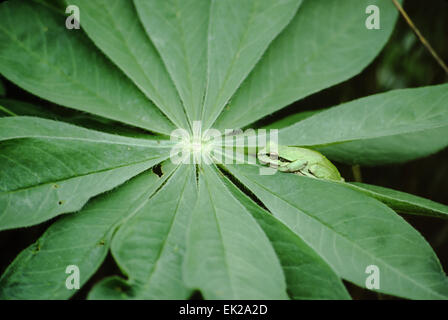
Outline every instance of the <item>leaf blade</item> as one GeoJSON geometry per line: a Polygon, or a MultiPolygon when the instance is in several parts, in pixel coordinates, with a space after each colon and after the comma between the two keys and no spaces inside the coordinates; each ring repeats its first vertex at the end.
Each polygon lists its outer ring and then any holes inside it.
{"type": "Polygon", "coordinates": [[[187,299],[191,294],[191,289],[187,288],[182,280],[182,263],[185,250],[185,236],[189,218],[195,202],[196,192],[195,171],[194,166],[185,165],[178,168],[175,172],[156,194],[143,205],[118,231],[113,238],[111,250],[115,260],[127,276],[129,280],[107,278],[93,288],[89,295],[89,299],[187,299]],[[128,295],[113,290],[112,283],[115,287],[119,284],[128,295]]]}
{"type": "Polygon", "coordinates": [[[271,42],[286,26],[291,20],[302,2],[301,0],[283,0],[274,2],[267,0],[221,0],[212,2],[210,10],[210,19],[208,41],[208,73],[206,93],[204,102],[202,119],[205,129],[211,127],[231,97],[258,61],[271,42]]]}
{"type": "Polygon", "coordinates": [[[360,286],[364,286],[367,278],[365,271],[368,265],[378,265],[382,281],[378,291],[412,299],[446,299],[448,295],[448,280],[433,250],[420,234],[390,209],[376,200],[349,189],[341,184],[288,174],[277,174],[269,176],[260,176],[256,167],[243,165],[237,166],[226,166],[233,175],[242,182],[269,208],[272,213],[305,241],[342,277],[360,286]]]}
{"type": "Polygon", "coordinates": [[[206,68],[204,61],[206,56],[206,43],[210,1],[194,0],[186,0],[182,1],[176,0],[159,1],[155,0],[134,0],[137,11],[148,35],[157,49],[179,93],[190,121],[200,120],[200,107],[202,103],[205,88],[206,68]]]}
{"type": "Polygon", "coordinates": [[[326,88],[348,79],[358,73],[370,63],[383,47],[392,32],[397,15],[396,10],[392,3],[379,0],[374,1],[366,0],[354,2],[350,0],[337,1],[319,0],[305,0],[293,20],[288,26],[272,44],[258,64],[233,97],[229,107],[225,109],[215,125],[216,129],[235,128],[241,128],[293,102],[326,88]],[[366,30],[365,25],[365,8],[372,4],[377,5],[381,11],[381,30],[366,30]]]}
{"type": "Polygon", "coordinates": [[[63,15],[40,4],[33,1],[10,1],[0,4],[0,71],[6,78],[28,91],[53,102],[72,108],[102,116],[152,131],[168,134],[175,128],[161,113],[120,71],[101,55],[80,30],[67,30],[64,23],[60,21],[63,15]],[[17,23],[13,21],[26,21],[26,23],[17,23]],[[82,67],[85,63],[89,68],[82,67]]]}
{"type": "Polygon", "coordinates": [[[305,146],[322,145],[387,137],[404,134],[418,133],[427,130],[442,128],[448,126],[448,106],[445,102],[448,98],[448,84],[411,89],[396,90],[363,98],[334,107],[321,112],[296,124],[278,131],[281,143],[289,145],[301,145],[305,146]]]}
{"type": "Polygon", "coordinates": [[[351,299],[349,295],[340,279],[321,257],[316,254],[311,248],[292,231],[286,226],[269,213],[260,207],[227,180],[226,184],[233,194],[247,209],[252,214],[268,237],[273,246],[280,261],[286,278],[288,295],[293,299],[351,299]]]}
{"type": "Polygon", "coordinates": [[[0,141],[2,164],[0,171],[0,230],[35,224],[46,220],[60,214],[78,210],[92,197],[117,186],[143,171],[166,159],[169,155],[170,148],[149,140],[128,138],[102,133],[55,121],[29,117],[9,117],[0,119],[0,141]]]}
{"type": "Polygon", "coordinates": [[[79,267],[80,273],[80,286],[82,286],[98,268],[106,256],[115,228],[127,215],[132,213],[148,195],[156,190],[161,181],[154,173],[143,173],[112,192],[101,196],[91,202],[79,213],[62,218],[48,228],[46,232],[32,245],[21,252],[0,278],[0,298],[5,299],[67,299],[76,292],[66,288],[65,283],[68,276],[65,272],[68,265],[75,265],[79,267]]]}
{"type": "Polygon", "coordinates": [[[99,1],[71,0],[70,3],[78,6],[83,14],[82,26],[89,36],[100,49],[104,51],[139,88],[148,98],[152,100],[177,127],[187,129],[188,125],[186,117],[176,90],[156,50],[148,38],[142,26],[137,21],[137,13],[131,1],[125,0],[117,0],[112,3],[108,1],[99,1]]]}
{"type": "Polygon", "coordinates": [[[284,277],[277,258],[266,236],[249,213],[233,198],[213,169],[205,165],[200,175],[199,196],[196,208],[193,214],[188,233],[186,260],[184,264],[184,279],[190,287],[200,289],[205,298],[210,299],[287,299],[284,277]],[[211,194],[215,195],[212,201],[211,194]]]}
{"type": "Polygon", "coordinates": [[[429,216],[448,219],[448,206],[417,196],[403,192],[379,186],[355,182],[346,185],[346,186],[365,193],[383,202],[399,213],[405,213],[429,216]]]}

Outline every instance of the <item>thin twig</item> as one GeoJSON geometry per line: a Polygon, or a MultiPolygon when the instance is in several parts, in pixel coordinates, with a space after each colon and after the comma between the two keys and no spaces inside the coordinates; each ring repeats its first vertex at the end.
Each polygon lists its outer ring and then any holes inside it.
{"type": "Polygon", "coordinates": [[[415,25],[397,0],[392,0],[394,4],[397,8],[408,24],[412,29],[415,33],[419,39],[431,54],[438,63],[444,70],[448,75],[448,68],[446,64],[444,62],[438,55],[429,43],[424,37],[419,30],[415,25]]]}
{"type": "Polygon", "coordinates": [[[7,114],[11,116],[17,116],[17,114],[15,114],[15,113],[0,105],[0,111],[2,111],[7,114]]]}

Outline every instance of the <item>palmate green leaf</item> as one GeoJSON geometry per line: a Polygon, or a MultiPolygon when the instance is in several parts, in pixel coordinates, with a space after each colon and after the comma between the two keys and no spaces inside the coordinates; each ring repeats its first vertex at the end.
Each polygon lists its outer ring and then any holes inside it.
{"type": "Polygon", "coordinates": [[[304,0],[294,19],[279,36],[275,39],[258,64],[236,93],[228,107],[223,112],[214,127],[218,129],[243,127],[289,104],[306,96],[343,81],[362,71],[377,55],[388,39],[393,29],[397,16],[397,12],[391,1],[377,0],[304,0]],[[381,16],[381,30],[368,30],[365,26],[366,15],[365,10],[368,5],[376,5],[380,8],[381,16]]]}
{"type": "Polygon", "coordinates": [[[31,225],[47,220],[59,214],[79,210],[91,197],[115,187],[141,172],[169,157],[170,147],[161,142],[116,136],[82,128],[60,122],[30,117],[0,117],[0,157],[2,164],[0,168],[0,230],[31,225]]]}
{"type": "Polygon", "coordinates": [[[252,214],[264,231],[272,244],[281,263],[286,280],[288,294],[293,299],[350,299],[349,295],[340,279],[321,257],[318,256],[309,246],[287,227],[269,213],[264,210],[227,180],[226,184],[229,189],[238,200],[252,214]]]}
{"type": "Polygon", "coordinates": [[[170,121],[139,91],[137,87],[100,53],[81,30],[68,30],[65,26],[65,15],[33,1],[23,1],[13,0],[5,2],[0,5],[0,72],[11,81],[34,94],[51,101],[68,107],[99,115],[145,129],[161,133],[169,134],[174,128],[170,121]]]}
{"type": "Polygon", "coordinates": [[[213,167],[206,165],[201,168],[199,176],[199,197],[191,219],[187,241],[187,250],[184,265],[184,280],[190,287],[199,289],[206,299],[287,299],[285,280],[280,264],[268,239],[249,212],[231,193],[218,175],[218,171],[213,167]]]}
{"type": "Polygon", "coordinates": [[[289,23],[294,16],[302,0],[216,0],[211,2],[209,29],[208,34],[207,75],[207,85],[202,118],[204,129],[210,128],[229,100],[260,58],[271,42],[289,23]]]}
{"type": "Polygon", "coordinates": [[[448,206],[417,196],[403,192],[383,187],[355,182],[345,185],[363,193],[364,193],[381,201],[396,211],[402,213],[430,216],[448,219],[448,206]]]}
{"type": "Polygon", "coordinates": [[[178,91],[190,120],[200,120],[200,112],[205,92],[207,60],[207,34],[211,1],[195,0],[134,0],[140,19],[143,24],[148,35],[157,49],[178,91]]]}
{"type": "Polygon", "coordinates": [[[380,271],[380,292],[413,299],[448,299],[448,279],[432,249],[419,233],[394,212],[382,203],[359,192],[347,188],[340,183],[319,180],[291,174],[277,173],[273,175],[260,175],[257,167],[245,165],[225,166],[240,181],[252,191],[274,215],[293,231],[320,255],[342,278],[364,287],[367,276],[365,269],[371,265],[376,265],[380,271]]]}
{"type": "MultiPolygon", "coordinates": [[[[58,219],[37,242],[22,252],[0,278],[0,298],[45,299],[68,298],[76,292],[65,287],[66,267],[73,264],[81,268],[81,285],[98,269],[109,249],[128,279],[117,276],[106,278],[95,286],[88,298],[99,299],[187,298],[195,288],[207,298],[287,299],[287,291],[292,298],[349,298],[340,277],[363,286],[366,278],[365,267],[374,263],[381,268],[381,292],[411,298],[448,298],[447,279],[433,251],[420,235],[391,210],[371,197],[377,198],[399,211],[446,216],[446,209],[410,196],[353,184],[340,184],[308,179],[294,175],[259,176],[257,167],[231,167],[232,171],[275,215],[270,215],[242,193],[213,167],[203,166],[198,176],[200,187],[199,200],[195,207],[197,188],[193,166],[162,165],[163,177],[145,171],[168,157],[171,144],[166,141],[122,137],[52,121],[26,117],[0,118],[0,230],[36,224],[62,213],[81,211],[58,219]]],[[[81,9],[82,26],[94,43],[80,30],[65,30],[64,0],[12,0],[0,6],[0,73],[23,88],[50,101],[152,131],[167,134],[177,127],[187,127],[186,121],[203,119],[209,127],[225,105],[229,104],[218,124],[219,128],[244,126],[300,98],[346,79],[360,71],[374,58],[389,36],[397,14],[390,1],[305,0],[292,22],[277,36],[294,15],[301,0],[281,0],[275,3],[265,0],[141,0],[129,1],[95,1],[73,0],[81,9]],[[365,6],[376,3],[381,9],[381,30],[364,29],[365,6]]],[[[430,153],[446,146],[446,109],[429,93],[427,98],[409,97],[411,109],[399,108],[403,120],[425,119],[410,129],[393,133],[382,127],[376,131],[387,135],[332,142],[323,149],[321,143],[308,145],[322,148],[327,155],[349,162],[376,163],[402,160],[430,153]],[[432,103],[426,111],[416,106],[419,101],[432,103]],[[416,145],[396,148],[398,143],[417,141],[416,145]],[[360,161],[360,152],[347,155],[353,148],[365,149],[360,161]]],[[[86,127],[136,137],[115,127],[116,123],[97,118],[104,126],[93,124],[86,127]]],[[[326,137],[324,128],[317,125],[306,139],[326,137]]],[[[299,118],[291,117],[273,125],[292,125],[299,118]]],[[[303,135],[294,133],[283,137],[296,141],[303,135]]],[[[294,128],[320,115],[299,122],[294,128]]],[[[58,120],[72,122],[66,115],[58,120]]],[[[400,123],[400,130],[410,123],[400,123]]]]}
{"type": "Polygon", "coordinates": [[[162,179],[152,172],[143,173],[111,192],[100,196],[90,202],[78,213],[64,217],[53,224],[36,242],[20,253],[0,278],[0,299],[66,299],[72,296],[76,291],[67,289],[66,284],[67,277],[66,270],[67,266],[72,265],[78,266],[80,271],[80,285],[82,286],[99,267],[103,261],[109,249],[113,234],[117,227],[138,210],[166,179],[169,175],[173,168],[168,167],[162,179]]]}
{"type": "Polygon", "coordinates": [[[196,201],[197,191],[195,176],[195,167],[191,165],[182,165],[158,192],[141,207],[117,232],[112,242],[112,253],[117,263],[128,278],[127,282],[116,277],[106,278],[96,285],[89,294],[89,299],[187,299],[191,294],[191,289],[186,288],[182,280],[182,265],[185,248],[187,226],[196,201]],[[123,290],[116,290],[117,286],[123,290]]]}
{"type": "Polygon", "coordinates": [[[82,27],[99,48],[105,52],[142,91],[146,96],[154,102],[177,127],[188,128],[187,119],[177,92],[158,53],[147,36],[143,27],[139,21],[133,2],[129,0],[67,0],[67,3],[77,5],[82,13],[82,27]]]}
{"type": "Polygon", "coordinates": [[[446,134],[448,126],[448,84],[439,85],[413,89],[396,90],[359,99],[328,109],[289,127],[284,128],[279,131],[279,139],[282,144],[304,146],[314,146],[335,144],[318,149],[336,160],[347,161],[362,164],[373,164],[395,162],[432,153],[448,146],[448,135],[446,134]]]}

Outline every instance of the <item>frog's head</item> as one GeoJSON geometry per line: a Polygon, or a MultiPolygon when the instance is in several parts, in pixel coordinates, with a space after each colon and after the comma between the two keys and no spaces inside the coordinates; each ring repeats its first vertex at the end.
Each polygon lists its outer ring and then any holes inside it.
{"type": "Polygon", "coordinates": [[[260,150],[257,154],[259,161],[263,164],[269,164],[271,167],[276,168],[284,166],[292,161],[287,155],[286,148],[278,145],[273,142],[269,142],[266,147],[260,150]]]}

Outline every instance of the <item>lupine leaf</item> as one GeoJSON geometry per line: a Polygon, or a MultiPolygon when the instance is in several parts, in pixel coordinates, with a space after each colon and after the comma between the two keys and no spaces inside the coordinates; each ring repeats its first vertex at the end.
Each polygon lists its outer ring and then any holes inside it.
{"type": "Polygon", "coordinates": [[[393,29],[397,16],[397,12],[391,1],[375,0],[304,0],[294,19],[280,35],[273,42],[260,61],[233,97],[230,104],[224,110],[214,127],[219,129],[243,127],[291,103],[323,89],[343,81],[362,71],[377,55],[388,39],[393,29]],[[381,30],[368,30],[365,26],[366,15],[365,10],[368,5],[377,5],[381,13],[381,30]]]}
{"type": "Polygon", "coordinates": [[[136,19],[137,13],[131,0],[97,0],[93,1],[87,0],[67,0],[71,4],[77,5],[82,13],[82,26],[98,47],[106,53],[134,82],[148,98],[152,100],[177,127],[188,128],[187,120],[177,92],[158,53],[148,38],[141,23],[136,19]]]}
{"type": "Polygon", "coordinates": [[[5,229],[32,225],[49,219],[57,215],[78,210],[92,197],[115,187],[141,172],[166,159],[169,155],[169,148],[154,141],[135,139],[112,135],[82,128],[60,122],[30,117],[9,117],[0,119],[0,158],[2,162],[0,169],[0,229],[5,229]]]}
{"type": "Polygon", "coordinates": [[[33,244],[20,253],[0,278],[0,299],[67,299],[77,291],[67,289],[66,284],[67,277],[66,268],[70,265],[76,265],[80,272],[80,285],[82,286],[99,267],[106,255],[109,248],[114,231],[126,218],[136,212],[142,203],[146,202],[149,196],[155,192],[165,178],[158,178],[156,174],[151,173],[143,173],[112,192],[102,195],[91,202],[78,213],[64,217],[56,222],[33,244]]]}
{"type": "MultiPolygon", "coordinates": [[[[448,84],[425,87],[421,88],[396,90],[359,99],[328,109],[289,127],[283,128],[279,133],[281,144],[304,146],[322,145],[356,141],[378,138],[383,138],[405,134],[409,134],[442,128],[448,126],[448,84]]],[[[448,145],[448,136],[445,141],[448,145]]]]}
{"type": "Polygon", "coordinates": [[[190,287],[199,289],[205,298],[210,299],[287,299],[285,280],[280,264],[268,239],[260,227],[245,207],[241,205],[226,188],[214,169],[210,166],[204,166],[199,176],[199,196],[197,204],[192,216],[188,233],[186,260],[184,266],[184,279],[190,287]]]}
{"type": "Polygon", "coordinates": [[[195,0],[134,0],[140,19],[143,24],[148,35],[157,49],[179,93],[190,120],[200,120],[200,112],[206,85],[206,70],[207,34],[211,1],[195,0]]]}
{"type": "Polygon", "coordinates": [[[377,291],[402,297],[414,299],[448,299],[448,280],[433,250],[420,234],[394,212],[382,203],[363,194],[347,188],[340,183],[331,182],[285,173],[277,173],[273,175],[260,175],[257,167],[246,165],[226,165],[230,172],[255,194],[274,215],[299,236],[321,256],[342,278],[364,287],[367,279],[366,268],[371,265],[378,266],[380,273],[380,287],[377,291]]]}
{"type": "Polygon", "coordinates": [[[107,278],[95,286],[88,296],[92,299],[116,299],[120,298],[135,299],[187,299],[191,294],[191,290],[184,285],[182,278],[182,265],[185,248],[186,232],[190,216],[194,208],[197,191],[195,177],[195,167],[191,165],[184,165],[179,168],[160,190],[150,199],[122,226],[114,237],[112,244],[112,253],[119,266],[129,279],[126,283],[115,278],[107,278]],[[117,286],[124,289],[120,291],[114,290],[117,286]]]}
{"type": "Polygon", "coordinates": [[[99,52],[81,30],[73,29],[66,29],[64,15],[41,4],[31,1],[21,1],[13,0],[5,2],[0,5],[0,72],[11,81],[34,94],[51,101],[68,107],[99,115],[152,131],[168,134],[175,128],[162,114],[137,88],[137,87],[99,52]]]}
{"type": "Polygon", "coordinates": [[[437,217],[448,219],[448,206],[417,196],[388,188],[363,183],[353,182],[346,185],[364,193],[383,202],[396,211],[403,213],[405,213],[437,217]]]}
{"type": "Polygon", "coordinates": [[[291,20],[303,0],[279,0],[275,1],[267,0],[220,0],[211,2],[210,18],[208,40],[208,67],[207,88],[204,103],[202,120],[204,128],[210,128],[236,90],[257,62],[270,43],[284,28],[291,20]]]}
{"type": "Polygon", "coordinates": [[[292,231],[282,223],[255,203],[229,182],[225,183],[233,194],[255,218],[266,234],[271,242],[282,265],[287,284],[287,289],[289,296],[293,299],[351,299],[340,279],[335,273],[316,252],[312,249],[292,231]]]}

